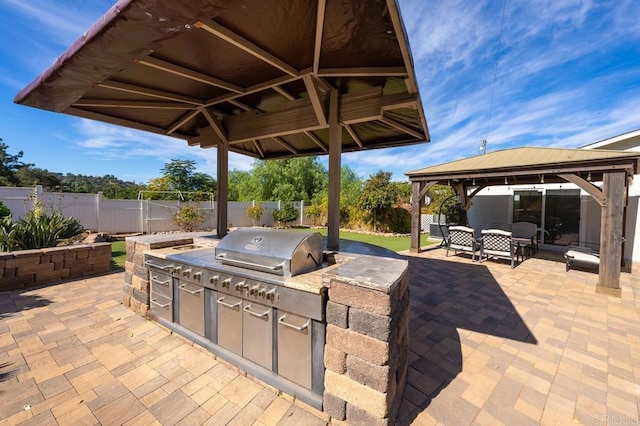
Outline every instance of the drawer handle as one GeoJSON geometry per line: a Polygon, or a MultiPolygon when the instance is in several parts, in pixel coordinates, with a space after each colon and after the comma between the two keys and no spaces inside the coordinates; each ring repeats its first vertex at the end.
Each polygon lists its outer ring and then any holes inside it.
{"type": "Polygon", "coordinates": [[[157,302],[157,299],[152,299],[151,302],[155,305],[161,308],[165,308],[171,305],[169,304],[171,303],[164,304],[164,305],[157,302]]]}
{"type": "Polygon", "coordinates": [[[234,304],[229,304],[224,302],[224,297],[223,297],[219,299],[218,298],[217,303],[229,308],[235,308],[241,305],[242,303],[242,301],[240,301],[234,304]]]}
{"type": "Polygon", "coordinates": [[[249,314],[253,316],[258,318],[262,318],[267,317],[270,311],[269,310],[261,314],[259,313],[254,312],[250,310],[251,306],[251,304],[245,306],[243,310],[249,314]]]}
{"type": "Polygon", "coordinates": [[[195,295],[201,293],[203,290],[203,288],[197,289],[199,290],[192,291],[186,288],[187,284],[184,284],[179,286],[179,289],[184,291],[190,294],[195,295]]]}
{"type": "Polygon", "coordinates": [[[149,266],[163,270],[169,270],[173,268],[174,266],[173,264],[169,265],[162,266],[149,261],[148,261],[144,263],[146,265],[144,266],[149,266]]]}
{"type": "Polygon", "coordinates": [[[286,315],[283,315],[283,316],[279,318],[278,322],[282,325],[289,328],[294,329],[298,331],[301,331],[307,328],[310,324],[310,319],[304,324],[302,326],[298,326],[285,322],[286,315]]]}
{"type": "Polygon", "coordinates": [[[165,281],[159,281],[157,276],[151,278],[154,283],[166,286],[169,286],[170,282],[169,280],[165,281]]]}

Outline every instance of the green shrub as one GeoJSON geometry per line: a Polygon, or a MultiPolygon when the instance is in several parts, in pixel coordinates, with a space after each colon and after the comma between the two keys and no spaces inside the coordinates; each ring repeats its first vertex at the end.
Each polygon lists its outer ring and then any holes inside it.
{"type": "Polygon", "coordinates": [[[257,225],[260,220],[264,214],[266,210],[261,201],[256,201],[255,205],[249,206],[246,210],[246,214],[249,219],[251,219],[254,226],[257,225]]]}
{"type": "Polygon", "coordinates": [[[196,230],[201,227],[205,220],[205,217],[203,209],[196,205],[190,204],[179,208],[174,214],[172,218],[174,223],[178,226],[181,231],[191,232],[196,230]]]}
{"type": "Polygon", "coordinates": [[[13,221],[11,215],[1,217],[0,222],[0,252],[7,252],[12,251],[18,247],[15,237],[16,235],[17,229],[16,225],[13,221]]]}
{"type": "Polygon", "coordinates": [[[84,230],[78,219],[74,217],[65,217],[61,212],[49,214],[40,211],[32,210],[15,224],[15,230],[14,239],[17,249],[36,249],[56,246],[61,242],[81,234],[84,230]]]}
{"type": "Polygon", "coordinates": [[[11,215],[11,211],[9,209],[6,205],[5,206],[1,200],[0,203],[0,219],[4,218],[11,215]]]}
{"type": "Polygon", "coordinates": [[[280,224],[286,224],[290,222],[295,221],[298,217],[298,211],[291,202],[283,202],[280,209],[277,209],[272,212],[272,219],[280,224]]]}

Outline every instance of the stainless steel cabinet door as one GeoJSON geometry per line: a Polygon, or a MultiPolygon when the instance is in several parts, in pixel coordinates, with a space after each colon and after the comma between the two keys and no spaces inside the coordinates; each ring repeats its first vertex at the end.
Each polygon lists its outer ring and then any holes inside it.
{"type": "Polygon", "coordinates": [[[228,295],[220,295],[219,292],[217,302],[217,328],[218,344],[223,347],[239,355],[242,355],[242,299],[228,295]]]}
{"type": "Polygon", "coordinates": [[[181,283],[178,287],[180,291],[179,304],[179,323],[186,328],[204,337],[204,315],[205,311],[204,300],[204,288],[201,286],[185,283],[181,283]]]}
{"type": "Polygon", "coordinates": [[[272,369],[273,351],[273,308],[252,302],[244,301],[243,314],[243,356],[248,359],[257,363],[270,370],[272,369]]]}
{"type": "Polygon", "coordinates": [[[311,379],[312,375],[311,360],[311,321],[308,317],[304,317],[279,310],[278,315],[277,336],[278,342],[277,346],[278,360],[278,374],[309,389],[311,388],[311,379]]]}

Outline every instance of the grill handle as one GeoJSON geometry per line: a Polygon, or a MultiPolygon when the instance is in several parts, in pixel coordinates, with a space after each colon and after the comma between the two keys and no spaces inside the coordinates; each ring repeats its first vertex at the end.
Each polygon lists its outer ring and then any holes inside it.
{"type": "Polygon", "coordinates": [[[190,294],[195,295],[201,293],[203,290],[203,288],[197,289],[199,290],[192,291],[186,288],[186,286],[189,284],[183,284],[179,286],[179,289],[184,291],[190,294]]]}
{"type": "Polygon", "coordinates": [[[150,261],[144,262],[145,266],[150,266],[158,269],[165,270],[171,270],[174,266],[173,264],[164,266],[158,265],[150,261]]]}
{"type": "Polygon", "coordinates": [[[242,300],[234,304],[229,304],[224,302],[224,297],[223,297],[219,299],[218,298],[217,303],[229,308],[235,308],[241,305],[242,304],[242,300]]]}
{"type": "Polygon", "coordinates": [[[171,304],[169,303],[165,304],[161,304],[157,302],[157,299],[151,299],[151,303],[155,305],[156,305],[161,308],[165,308],[169,306],[171,304]]]}
{"type": "Polygon", "coordinates": [[[267,311],[261,314],[259,313],[254,312],[250,310],[251,306],[251,304],[246,305],[243,310],[249,314],[257,318],[262,318],[267,317],[270,311],[270,310],[267,311]]]}
{"type": "Polygon", "coordinates": [[[169,286],[170,282],[169,280],[164,281],[160,281],[158,280],[158,276],[152,276],[152,280],[154,283],[166,286],[169,286]]]}
{"type": "Polygon", "coordinates": [[[226,254],[224,253],[215,256],[216,260],[219,260],[233,265],[234,264],[241,266],[247,267],[253,269],[258,269],[274,271],[278,271],[282,270],[284,266],[283,263],[273,266],[264,265],[250,262],[233,259],[226,258],[226,254]]]}
{"type": "Polygon", "coordinates": [[[304,324],[300,326],[298,326],[285,322],[286,314],[279,318],[278,323],[284,326],[298,331],[302,331],[307,328],[310,324],[310,319],[304,324]]]}

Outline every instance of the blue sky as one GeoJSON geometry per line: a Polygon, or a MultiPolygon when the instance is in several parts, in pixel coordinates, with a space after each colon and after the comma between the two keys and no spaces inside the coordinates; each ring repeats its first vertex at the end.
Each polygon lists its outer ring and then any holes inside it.
{"type": "MultiPolygon", "coordinates": [[[[640,128],[640,24],[637,0],[602,1],[594,0],[507,0],[501,41],[499,45],[504,1],[430,0],[398,0],[409,37],[418,83],[433,142],[404,148],[384,149],[343,155],[343,161],[364,178],[379,170],[391,171],[395,180],[405,180],[404,172],[456,159],[478,155],[480,140],[487,139],[489,151],[518,146],[577,147],[640,128]]],[[[122,179],[143,182],[160,175],[160,169],[172,158],[196,160],[199,170],[215,176],[215,150],[190,147],[183,141],[12,104],[15,95],[49,65],[115,2],[110,0],[0,0],[0,116],[0,136],[9,147],[9,152],[25,151],[23,160],[54,172],[99,175],[112,174],[122,179]]],[[[250,169],[253,158],[231,154],[229,168],[250,169]]]]}

